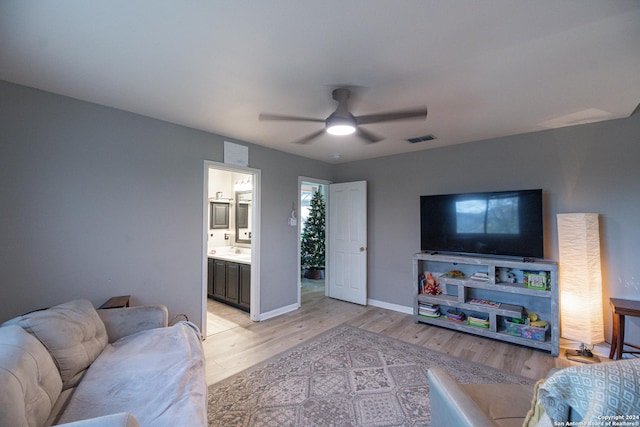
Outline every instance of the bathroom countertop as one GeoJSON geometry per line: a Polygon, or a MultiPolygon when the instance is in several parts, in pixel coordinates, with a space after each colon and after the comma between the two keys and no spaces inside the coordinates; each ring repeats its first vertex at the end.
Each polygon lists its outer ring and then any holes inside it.
{"type": "Polygon", "coordinates": [[[218,259],[226,261],[239,263],[251,265],[251,254],[244,253],[240,253],[224,252],[217,251],[214,253],[208,252],[207,254],[208,258],[214,259],[218,259]]]}

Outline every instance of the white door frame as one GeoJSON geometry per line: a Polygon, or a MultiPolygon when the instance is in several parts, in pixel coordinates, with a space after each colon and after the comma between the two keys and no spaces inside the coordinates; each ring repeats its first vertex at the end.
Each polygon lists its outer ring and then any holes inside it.
{"type": "MultiPolygon", "coordinates": [[[[298,216],[297,227],[297,284],[297,307],[301,307],[301,279],[300,275],[301,269],[301,241],[300,237],[302,230],[302,224],[300,212],[301,210],[301,188],[303,182],[308,182],[329,186],[332,182],[327,180],[301,176],[298,176],[298,195],[297,199],[298,207],[297,212],[298,216]]],[[[325,226],[325,248],[326,248],[328,232],[329,228],[328,215],[324,215],[327,219],[325,226]]],[[[329,205],[328,190],[325,199],[325,211],[328,211],[329,205]]],[[[327,267],[325,264],[325,278],[327,273],[327,267]]],[[[327,295],[326,281],[325,283],[325,295],[327,295]]]]}
{"type": "Polygon", "coordinates": [[[208,173],[210,168],[252,175],[253,187],[251,221],[251,284],[250,307],[250,319],[258,322],[260,313],[260,249],[261,181],[261,170],[247,167],[235,166],[213,161],[205,160],[203,172],[203,193],[202,254],[202,293],[201,320],[203,337],[206,337],[207,299],[207,278],[208,274],[207,239],[209,230],[208,217],[208,204],[209,200],[208,191],[209,187],[208,173]]]}

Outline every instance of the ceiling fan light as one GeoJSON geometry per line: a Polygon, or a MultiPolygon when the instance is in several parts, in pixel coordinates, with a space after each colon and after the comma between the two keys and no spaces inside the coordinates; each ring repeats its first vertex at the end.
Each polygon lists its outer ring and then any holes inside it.
{"type": "Polygon", "coordinates": [[[337,125],[332,125],[328,127],[327,128],[327,132],[333,135],[339,135],[337,136],[348,135],[354,133],[356,130],[355,126],[348,124],[335,124],[337,125]]]}
{"type": "Polygon", "coordinates": [[[350,117],[345,117],[334,113],[327,119],[326,124],[326,131],[333,135],[348,135],[354,133],[356,130],[356,124],[354,119],[350,117]]]}

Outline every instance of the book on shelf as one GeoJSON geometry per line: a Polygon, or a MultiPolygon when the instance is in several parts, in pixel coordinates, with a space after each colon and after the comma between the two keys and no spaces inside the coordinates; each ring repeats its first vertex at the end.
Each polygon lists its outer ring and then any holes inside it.
{"type": "Polygon", "coordinates": [[[425,302],[420,302],[418,305],[418,314],[427,317],[438,317],[440,316],[440,312],[439,305],[425,302]]]}
{"type": "Polygon", "coordinates": [[[489,280],[489,276],[487,272],[477,272],[470,276],[471,281],[472,280],[483,281],[488,282],[489,280]]]}
{"type": "Polygon", "coordinates": [[[417,313],[421,316],[426,317],[433,318],[437,318],[441,316],[440,312],[432,313],[422,312],[417,313]]]}
{"type": "Polygon", "coordinates": [[[500,302],[493,301],[482,299],[476,298],[469,300],[469,304],[488,307],[495,308],[499,308],[501,304],[500,302]]]}
{"type": "Polygon", "coordinates": [[[469,318],[467,322],[467,324],[478,327],[487,328],[490,326],[488,321],[478,321],[474,319],[469,318]]]}
{"type": "Polygon", "coordinates": [[[447,319],[457,322],[463,322],[465,318],[465,313],[452,310],[448,310],[444,315],[447,319]]]}
{"type": "Polygon", "coordinates": [[[489,317],[487,314],[477,313],[472,313],[474,314],[469,314],[467,318],[467,323],[472,326],[487,328],[489,328],[490,324],[489,317]]]}

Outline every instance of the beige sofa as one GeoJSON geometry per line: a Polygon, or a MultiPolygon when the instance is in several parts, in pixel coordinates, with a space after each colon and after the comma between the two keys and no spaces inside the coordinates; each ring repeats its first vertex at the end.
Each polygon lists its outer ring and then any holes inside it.
{"type": "Polygon", "coordinates": [[[68,427],[206,426],[206,390],[204,358],[198,327],[188,322],[179,322],[172,326],[167,326],[167,309],[163,306],[154,306],[96,310],[88,300],[77,300],[9,320],[0,327],[0,424],[4,427],[40,427],[54,425],[64,425],[68,427]]]}
{"type": "Polygon", "coordinates": [[[533,387],[520,384],[460,384],[446,370],[439,368],[433,368],[428,370],[428,377],[430,392],[431,422],[433,426],[480,427],[521,427],[531,406],[533,395],[533,387]]]}

